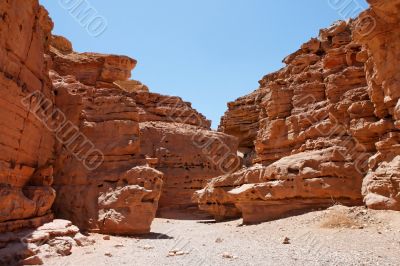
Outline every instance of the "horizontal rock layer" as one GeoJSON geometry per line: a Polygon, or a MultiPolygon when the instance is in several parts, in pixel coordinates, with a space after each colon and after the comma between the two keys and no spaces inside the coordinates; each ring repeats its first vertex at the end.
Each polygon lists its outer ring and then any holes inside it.
{"type": "Polygon", "coordinates": [[[293,212],[328,206],[336,202],[347,204],[361,204],[363,196],[368,207],[393,209],[398,210],[399,188],[398,177],[398,125],[396,113],[399,96],[398,89],[399,81],[396,64],[390,62],[398,57],[399,35],[397,31],[399,24],[397,2],[371,1],[371,8],[363,13],[356,19],[348,22],[340,21],[328,28],[320,31],[319,38],[314,38],[302,45],[300,49],[284,59],[285,68],[266,76],[260,82],[260,89],[229,104],[228,111],[222,119],[220,130],[238,136],[243,151],[247,149],[247,167],[235,173],[212,179],[204,189],[197,192],[195,197],[201,209],[207,210],[219,219],[241,216],[249,223],[278,218],[293,212]]]}
{"type": "Polygon", "coordinates": [[[367,90],[373,105],[374,114],[380,119],[385,121],[386,129],[379,132],[379,137],[375,144],[377,152],[369,160],[369,171],[364,180],[362,192],[364,196],[364,200],[368,207],[376,209],[383,209],[400,210],[400,96],[400,74],[398,64],[400,56],[400,19],[399,15],[400,11],[400,0],[391,1],[375,0],[370,0],[371,9],[363,12],[357,20],[357,26],[354,36],[359,43],[363,44],[368,55],[368,59],[365,67],[368,84],[367,90]]]}
{"type": "Polygon", "coordinates": [[[140,123],[140,128],[141,152],[148,157],[157,158],[157,162],[154,165],[158,170],[164,173],[164,186],[159,205],[161,211],[176,209],[184,210],[190,207],[197,207],[192,201],[192,196],[195,191],[204,187],[208,180],[224,173],[232,172],[240,166],[241,162],[238,158],[236,152],[238,144],[236,138],[222,133],[218,133],[191,125],[178,123],[156,122],[153,121],[140,123]]]}
{"type": "Polygon", "coordinates": [[[1,1],[0,6],[1,19],[0,25],[0,129],[0,232],[9,231],[31,226],[37,226],[51,218],[50,209],[55,197],[55,192],[51,187],[53,170],[52,165],[54,146],[54,137],[43,122],[35,113],[42,112],[51,112],[54,107],[54,100],[48,76],[48,61],[44,53],[48,50],[48,39],[53,26],[52,22],[48,19],[46,11],[35,0],[19,1],[1,1]],[[37,98],[30,96],[33,91],[39,91],[48,98],[49,103],[45,110],[36,104],[37,98]]]}
{"type": "Polygon", "coordinates": [[[149,88],[138,81],[127,80],[134,65],[134,60],[123,57],[88,53],[81,54],[73,52],[70,43],[63,37],[53,36],[50,50],[53,61],[51,77],[56,95],[55,99],[56,105],[66,118],[56,135],[59,141],[56,146],[57,154],[55,180],[57,195],[54,208],[58,216],[71,220],[81,228],[99,232],[130,235],[149,232],[151,223],[158,207],[169,210],[174,209],[185,209],[197,206],[191,201],[194,191],[203,187],[208,180],[223,173],[235,170],[242,163],[237,156],[237,138],[220,133],[210,131],[211,122],[180,98],[149,92],[149,88]]]}
{"type": "Polygon", "coordinates": [[[156,212],[161,191],[163,173],[147,166],[146,157],[140,156],[139,111],[132,93],[122,90],[111,83],[103,88],[85,85],[76,80],[74,76],[61,76],[53,71],[51,75],[56,96],[56,105],[66,118],[56,133],[58,140],[56,147],[57,155],[54,187],[57,191],[57,197],[54,205],[54,209],[57,215],[71,220],[82,229],[105,233],[126,235],[148,233],[156,212]]]}

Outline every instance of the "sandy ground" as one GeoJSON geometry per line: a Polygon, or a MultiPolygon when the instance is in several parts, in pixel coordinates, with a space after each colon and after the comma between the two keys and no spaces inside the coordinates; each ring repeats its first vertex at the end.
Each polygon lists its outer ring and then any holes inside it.
{"type": "Polygon", "coordinates": [[[93,246],[74,248],[71,256],[45,259],[45,265],[58,265],[62,266],[73,265],[95,266],[108,265],[189,265],[193,266],[208,265],[400,265],[400,213],[387,211],[373,211],[362,208],[348,208],[337,206],[330,209],[251,226],[243,226],[240,220],[218,223],[210,221],[190,220],[156,219],[153,223],[151,234],[138,238],[117,237],[111,236],[109,240],[104,240],[102,235],[91,234],[96,241],[93,246]],[[289,239],[289,244],[284,244],[285,237],[289,239]]]}

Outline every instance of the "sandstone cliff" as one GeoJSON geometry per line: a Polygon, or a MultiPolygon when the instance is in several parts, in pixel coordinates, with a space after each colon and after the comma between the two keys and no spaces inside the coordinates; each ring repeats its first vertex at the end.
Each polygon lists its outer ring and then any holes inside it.
{"type": "Polygon", "coordinates": [[[363,45],[365,50],[368,54],[368,59],[365,68],[368,85],[367,90],[374,107],[374,113],[377,118],[384,120],[387,124],[387,130],[381,131],[378,139],[375,144],[376,152],[368,161],[369,167],[369,171],[367,175],[364,179],[362,191],[366,205],[371,208],[378,209],[385,209],[400,210],[400,120],[400,73],[398,67],[398,63],[400,59],[400,1],[396,0],[392,1],[374,0],[370,0],[371,8],[361,14],[358,20],[358,28],[354,35],[356,40],[363,45]]]}
{"type": "Polygon", "coordinates": [[[37,226],[52,219],[50,209],[55,198],[55,192],[51,187],[53,176],[52,164],[54,157],[54,137],[41,121],[40,114],[49,115],[54,107],[54,99],[50,82],[48,76],[48,61],[45,54],[48,49],[48,39],[53,26],[50,20],[47,20],[47,12],[40,6],[36,0],[17,0],[15,1],[1,1],[0,7],[0,125],[0,232],[10,231],[29,226],[37,226]],[[31,93],[36,91],[40,92],[49,99],[49,104],[46,109],[37,102],[42,100],[31,93]]]}
{"type": "Polygon", "coordinates": [[[56,145],[57,157],[55,167],[55,186],[57,193],[54,209],[57,215],[71,220],[82,229],[117,234],[149,233],[151,223],[155,216],[161,191],[163,174],[147,166],[146,158],[140,155],[139,109],[134,98],[136,92],[128,92],[112,82],[119,80],[127,80],[130,76],[130,72],[136,64],[134,60],[124,56],[107,55],[90,53],[73,53],[71,44],[63,37],[53,36],[50,51],[53,61],[53,69],[51,73],[57,106],[65,116],[62,127],[56,135],[58,141],[56,145]]]}
{"type": "Polygon", "coordinates": [[[354,20],[338,22],[301,46],[299,50],[284,59],[285,68],[263,77],[257,90],[228,104],[228,110],[223,118],[218,132],[210,131],[210,122],[183,99],[150,92],[147,86],[130,78],[137,61],[126,56],[74,52],[71,43],[64,37],[51,35],[53,24],[46,11],[36,0],[3,1],[0,5],[0,134],[0,233],[28,227],[35,227],[53,219],[52,208],[58,217],[70,219],[82,229],[105,233],[122,234],[147,233],[158,209],[160,215],[172,210],[198,211],[196,205],[220,219],[243,216],[245,222],[259,222],[338,203],[353,205],[365,204],[371,208],[400,210],[400,150],[399,146],[400,112],[400,76],[397,65],[400,54],[399,11],[400,1],[369,0],[371,7],[354,20]]]}
{"type": "Polygon", "coordinates": [[[137,81],[129,80],[130,72],[136,65],[136,61],[125,56],[107,55],[91,53],[76,53],[67,39],[59,36],[52,36],[50,53],[53,61],[51,76],[56,96],[56,105],[71,124],[57,135],[59,141],[56,146],[57,154],[54,188],[58,191],[54,209],[60,217],[69,219],[82,228],[109,233],[129,234],[149,232],[151,222],[155,215],[160,197],[160,210],[186,210],[190,207],[198,208],[192,201],[193,193],[204,186],[210,178],[235,170],[242,162],[236,157],[237,143],[236,138],[225,134],[211,131],[209,121],[180,98],[162,95],[150,92],[148,87],[137,81]],[[92,149],[94,153],[88,158],[78,158],[72,155],[92,149]],[[156,169],[148,168],[131,168],[139,165],[148,165],[156,169]],[[75,140],[71,131],[82,132],[75,140]],[[161,191],[161,178],[165,182],[161,191]],[[130,207],[125,205],[129,199],[130,207]]]}
{"type": "Polygon", "coordinates": [[[337,22],[330,28],[321,30],[319,37],[311,39],[297,51],[284,59],[285,68],[266,76],[260,82],[260,89],[229,104],[229,108],[223,119],[219,130],[235,135],[241,140],[240,147],[247,150],[248,165],[254,165],[235,173],[213,179],[204,189],[197,192],[196,197],[200,207],[220,219],[242,215],[245,222],[251,223],[273,219],[298,212],[332,205],[337,202],[353,205],[361,204],[363,199],[369,207],[398,209],[399,190],[398,169],[398,126],[396,113],[399,95],[399,80],[394,61],[398,60],[399,25],[398,14],[398,1],[371,1],[371,8],[355,20],[337,22]]]}

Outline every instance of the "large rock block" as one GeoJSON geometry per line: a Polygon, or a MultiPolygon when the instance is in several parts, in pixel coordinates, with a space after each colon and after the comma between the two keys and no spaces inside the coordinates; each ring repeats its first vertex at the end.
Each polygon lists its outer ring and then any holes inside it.
{"type": "Polygon", "coordinates": [[[260,89],[230,104],[229,109],[222,120],[221,130],[237,136],[251,151],[246,164],[249,168],[211,180],[204,189],[199,191],[195,197],[201,208],[210,212],[218,219],[234,217],[242,214],[245,222],[258,222],[278,218],[292,213],[328,206],[338,201],[344,204],[361,204],[362,179],[369,171],[368,161],[378,150],[383,150],[397,140],[387,135],[395,130],[395,124],[389,118],[376,116],[376,105],[370,92],[365,65],[368,58],[362,45],[354,41],[353,34],[357,25],[356,21],[339,21],[327,29],[321,29],[319,39],[313,38],[294,53],[284,59],[285,67],[274,73],[265,76],[260,82],[260,89]],[[252,110],[251,120],[238,119],[239,110],[252,110]],[[254,130],[249,128],[249,124],[258,126],[254,130]],[[235,131],[229,125],[236,122],[235,131]]]}
{"type": "Polygon", "coordinates": [[[48,75],[48,66],[45,52],[49,49],[47,40],[53,25],[46,12],[35,0],[21,1],[1,1],[0,6],[1,18],[0,23],[0,137],[0,232],[16,230],[24,227],[37,226],[48,219],[55,196],[54,190],[50,187],[52,183],[52,163],[54,152],[54,137],[40,114],[46,112],[51,112],[54,108],[54,98],[52,93],[48,75]],[[45,107],[35,102],[36,98],[31,95],[35,92],[39,92],[47,98],[49,105],[45,107]]]}
{"type": "Polygon", "coordinates": [[[234,171],[242,164],[236,153],[238,144],[236,138],[222,133],[215,132],[190,125],[178,123],[156,122],[141,122],[140,127],[141,152],[148,157],[157,158],[157,162],[153,166],[165,174],[164,179],[165,180],[159,206],[161,212],[170,209],[179,209],[184,210],[191,207],[196,207],[192,200],[193,193],[197,190],[202,188],[212,178],[225,173],[229,173],[234,171]]]}
{"type": "Polygon", "coordinates": [[[146,166],[146,158],[140,155],[139,111],[132,93],[122,90],[111,83],[107,86],[99,88],[83,84],[76,80],[74,76],[62,76],[52,71],[51,76],[56,94],[56,104],[66,118],[56,135],[59,141],[56,146],[57,154],[55,169],[55,187],[58,193],[54,208],[57,215],[71,220],[82,229],[104,233],[129,235],[148,233],[156,212],[161,191],[163,174],[152,168],[146,166]]]}
{"type": "Polygon", "coordinates": [[[373,0],[369,1],[371,8],[362,13],[357,19],[354,29],[354,37],[357,42],[363,45],[364,53],[367,54],[365,67],[368,84],[367,90],[373,105],[373,112],[380,119],[380,123],[376,123],[364,128],[364,131],[375,131],[378,135],[375,142],[376,152],[369,160],[369,171],[365,178],[362,189],[366,204],[369,208],[400,210],[399,192],[400,186],[399,175],[399,159],[400,151],[399,140],[400,118],[398,110],[400,99],[400,76],[397,62],[400,55],[400,19],[399,15],[400,9],[400,0],[392,1],[373,0]]]}
{"type": "Polygon", "coordinates": [[[351,158],[343,156],[348,152],[338,147],[333,147],[324,150],[304,152],[285,157],[268,166],[256,165],[232,174],[213,179],[203,190],[198,191],[196,196],[201,208],[212,213],[218,220],[235,217],[242,214],[244,223],[255,223],[280,218],[287,215],[318,208],[329,207],[337,202],[350,205],[358,205],[362,203],[362,198],[360,189],[363,175],[359,173],[351,158]]]}

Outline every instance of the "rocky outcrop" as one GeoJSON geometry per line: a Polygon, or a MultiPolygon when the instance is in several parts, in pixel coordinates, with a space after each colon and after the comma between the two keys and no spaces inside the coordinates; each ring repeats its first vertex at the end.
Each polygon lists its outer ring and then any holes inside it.
{"type": "Polygon", "coordinates": [[[237,141],[235,137],[211,131],[209,121],[180,98],[149,92],[149,88],[138,81],[128,80],[131,71],[136,64],[134,60],[121,56],[73,52],[70,43],[63,37],[53,36],[50,51],[53,61],[51,76],[55,93],[56,105],[66,117],[57,136],[58,142],[56,146],[57,156],[55,168],[55,186],[57,193],[54,209],[59,217],[71,220],[81,228],[111,234],[129,234],[148,233],[159,204],[161,209],[185,209],[198,206],[191,201],[194,192],[204,186],[211,178],[237,169],[241,162],[236,155],[237,141]]]}
{"type": "Polygon", "coordinates": [[[256,165],[238,172],[214,179],[202,190],[198,191],[196,196],[201,209],[209,212],[218,220],[243,216],[243,223],[256,223],[284,217],[312,209],[325,208],[333,205],[337,202],[348,205],[361,205],[360,189],[363,175],[357,171],[353,164],[347,162],[343,154],[345,150],[340,151],[335,147],[326,149],[300,153],[285,157],[268,166],[256,165]]]}
{"type": "MultiPolygon", "coordinates": [[[[140,155],[140,146],[139,111],[134,98],[136,93],[123,90],[113,83],[115,78],[124,78],[134,65],[133,60],[122,57],[95,54],[88,62],[101,62],[88,72],[82,73],[77,69],[72,68],[69,76],[67,66],[85,65],[91,55],[74,53],[68,54],[63,54],[54,47],[51,47],[54,69],[61,69],[57,66],[60,55],[63,57],[63,72],[65,76],[53,71],[51,77],[56,97],[56,105],[65,116],[56,135],[58,142],[56,146],[57,156],[55,168],[55,181],[54,186],[57,191],[57,196],[54,206],[54,210],[59,217],[70,219],[82,229],[111,234],[137,234],[149,232],[151,223],[155,216],[162,187],[162,173],[147,166],[146,158],[140,155]],[[104,79],[100,73],[110,73],[108,66],[104,64],[110,57],[115,64],[109,79],[104,79]],[[67,59],[75,61],[70,64],[67,59]]],[[[89,69],[82,66],[85,72],[89,69]]]]}
{"type": "Polygon", "coordinates": [[[48,39],[53,26],[52,22],[48,19],[46,11],[34,0],[17,0],[15,1],[1,1],[0,6],[0,132],[1,137],[0,144],[0,232],[13,231],[25,227],[38,226],[52,219],[50,209],[55,197],[55,191],[51,188],[53,169],[53,155],[54,137],[38,114],[43,113],[51,113],[54,107],[54,100],[48,76],[48,58],[44,55],[48,49],[48,39]],[[41,100],[31,94],[37,90],[50,99],[45,109],[36,103],[41,100]]]}
{"type": "Polygon", "coordinates": [[[259,128],[260,114],[261,116],[262,109],[260,104],[266,93],[265,89],[261,88],[252,93],[240,98],[235,101],[228,103],[228,110],[222,118],[221,123],[219,127],[219,131],[230,135],[235,136],[239,139],[239,152],[243,154],[243,162],[246,166],[250,166],[256,154],[255,151],[254,141],[256,138],[259,128]]]}
{"type": "Polygon", "coordinates": [[[258,125],[257,134],[251,129],[248,134],[248,143],[253,139],[256,153],[251,163],[256,165],[236,173],[216,178],[195,195],[201,209],[207,210],[219,219],[242,215],[245,223],[259,222],[278,218],[289,214],[332,205],[336,202],[344,204],[357,205],[362,203],[361,187],[362,181],[368,170],[366,162],[376,151],[375,143],[381,135],[389,132],[393,127],[385,117],[377,117],[374,112],[374,104],[368,93],[366,76],[364,65],[368,57],[360,44],[354,42],[352,32],[357,25],[356,21],[339,21],[329,28],[321,30],[319,38],[314,38],[306,43],[297,51],[283,60],[287,67],[266,76],[260,82],[260,87],[257,91],[230,104],[228,112],[222,120],[221,130],[226,130],[242,139],[246,131],[230,131],[226,121],[235,121],[238,113],[252,110],[251,117],[259,117],[250,121],[236,119],[236,128],[245,128],[250,124],[258,125]],[[262,100],[253,100],[257,94],[262,100]],[[231,108],[236,105],[245,107],[231,108]]]}
{"type": "Polygon", "coordinates": [[[155,122],[154,121],[140,123],[141,145],[141,152],[148,157],[158,158],[154,165],[158,170],[164,173],[164,186],[159,205],[161,215],[169,210],[186,210],[195,211],[197,205],[192,201],[192,197],[195,191],[204,187],[209,179],[225,173],[233,172],[239,167],[241,163],[237,156],[236,152],[238,144],[236,138],[225,134],[211,131],[210,130],[187,124],[168,122],[155,122]]]}
{"type": "Polygon", "coordinates": [[[57,36],[53,36],[51,42],[52,46],[51,53],[53,60],[52,68],[58,73],[63,76],[70,75],[74,76],[78,81],[86,85],[97,87],[106,87],[113,86],[113,82],[118,80],[123,81],[127,80],[131,75],[131,71],[136,65],[137,61],[126,56],[109,55],[94,53],[77,53],[73,51],[69,41],[63,37],[57,36]]]}
{"type": "Polygon", "coordinates": [[[381,131],[375,145],[377,152],[369,160],[369,171],[364,180],[362,191],[366,205],[371,208],[378,209],[385,209],[400,210],[400,112],[400,74],[398,66],[400,55],[400,1],[369,0],[371,8],[361,14],[357,21],[357,26],[354,34],[356,41],[364,46],[364,53],[368,55],[368,59],[365,67],[368,84],[367,90],[373,105],[374,113],[377,117],[385,122],[386,130],[381,131]]]}
{"type": "Polygon", "coordinates": [[[65,220],[56,219],[35,229],[26,229],[15,232],[10,232],[0,235],[0,265],[43,265],[43,257],[47,258],[59,256],[67,256],[71,254],[73,248],[80,246],[88,246],[93,244],[94,240],[79,233],[79,229],[70,222],[65,220]]]}

